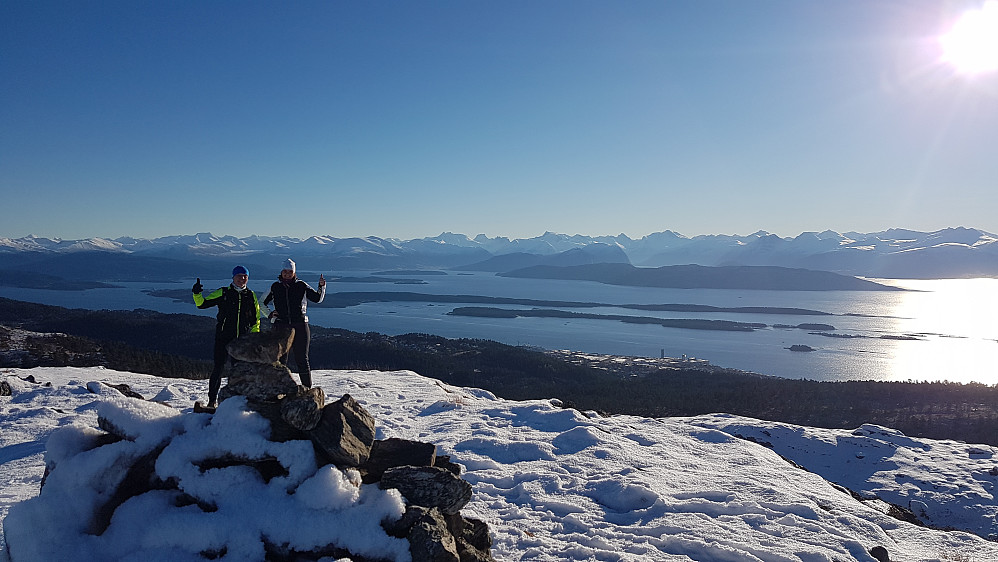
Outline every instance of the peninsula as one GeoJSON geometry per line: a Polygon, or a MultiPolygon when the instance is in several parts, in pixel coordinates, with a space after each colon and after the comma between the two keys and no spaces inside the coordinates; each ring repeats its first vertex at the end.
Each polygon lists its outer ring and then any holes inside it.
{"type": "Polygon", "coordinates": [[[901,289],[850,276],[837,274],[832,272],[772,266],[725,266],[713,267],[697,265],[676,265],[653,268],[644,268],[622,263],[599,263],[586,265],[566,266],[540,265],[496,274],[505,277],[543,279],[582,280],[622,286],[703,289],[773,290],[788,291],[826,291],[841,290],[864,291],[896,291],[901,289]]]}

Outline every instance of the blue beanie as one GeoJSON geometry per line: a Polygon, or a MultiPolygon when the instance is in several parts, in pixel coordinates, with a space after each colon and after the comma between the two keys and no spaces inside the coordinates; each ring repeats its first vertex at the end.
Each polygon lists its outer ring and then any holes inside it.
{"type": "Polygon", "coordinates": [[[241,265],[237,265],[232,271],[232,276],[234,277],[237,275],[244,274],[248,276],[249,274],[248,269],[241,265]]]}

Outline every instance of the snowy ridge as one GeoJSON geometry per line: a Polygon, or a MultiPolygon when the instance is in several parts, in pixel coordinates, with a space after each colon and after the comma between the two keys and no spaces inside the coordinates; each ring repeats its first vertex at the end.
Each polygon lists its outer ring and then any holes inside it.
{"type": "Polygon", "coordinates": [[[189,257],[273,255],[321,258],[344,258],[354,260],[348,263],[376,268],[420,264],[430,267],[468,266],[500,255],[523,254],[546,256],[589,249],[598,256],[598,246],[618,248],[632,264],[645,267],[694,264],[710,266],[731,265],[767,265],[824,270],[871,277],[957,277],[998,275],[998,236],[975,229],[959,227],[929,232],[895,229],[871,233],[804,232],[794,238],[782,238],[761,230],[749,235],[703,235],[687,237],[669,230],[634,239],[622,234],[615,236],[570,235],[547,232],[534,238],[514,239],[479,234],[473,238],[448,231],[435,237],[404,240],[390,238],[314,236],[303,239],[284,236],[253,236],[241,238],[203,233],[147,239],[136,238],[65,240],[30,236],[16,239],[0,238],[0,253],[23,252],[58,254],[98,251],[154,256],[189,257]]]}
{"type": "Polygon", "coordinates": [[[217,252],[258,252],[276,250],[304,252],[319,250],[335,253],[366,251],[396,253],[428,247],[448,248],[456,252],[462,249],[481,249],[497,255],[519,252],[549,255],[596,244],[616,245],[629,254],[637,265],[650,265],[656,253],[672,253],[684,248],[722,256],[738,249],[753,248],[802,255],[810,255],[841,249],[856,249],[885,254],[947,246],[957,246],[965,248],[990,248],[998,241],[998,236],[977,229],[949,228],[931,232],[924,232],[896,229],[872,233],[805,232],[793,238],[782,238],[764,231],[746,235],[701,235],[689,237],[670,231],[654,233],[638,239],[632,239],[623,234],[611,236],[568,235],[548,232],[533,238],[513,239],[499,236],[490,238],[482,233],[470,239],[467,235],[446,232],[434,237],[405,240],[372,236],[339,238],[331,236],[313,236],[303,239],[284,236],[252,236],[241,238],[203,233],[146,239],[123,237],[115,239],[93,238],[74,240],[52,239],[33,236],[18,238],[0,238],[0,251],[18,251],[72,252],[94,250],[131,252],[146,252],[176,246],[205,249],[215,248],[217,252]]]}
{"type": "MultiPolygon", "coordinates": [[[[998,508],[993,495],[998,476],[991,447],[906,437],[886,428],[864,426],[853,431],[816,429],[722,415],[656,419],[627,416],[600,417],[558,407],[550,401],[507,401],[479,389],[449,387],[411,372],[317,371],[312,376],[331,399],[348,393],[362,403],[377,421],[377,438],[397,437],[432,442],[464,468],[463,476],[475,489],[467,514],[489,523],[496,560],[703,560],[760,561],[875,560],[869,550],[882,546],[893,560],[959,560],[983,562],[998,559],[998,545],[968,532],[932,530],[889,517],[884,502],[860,502],[841,487],[924,511],[933,526],[960,527],[984,534],[992,532],[998,508]],[[779,455],[813,471],[798,469],[779,455]]],[[[4,371],[14,396],[0,398],[4,430],[0,436],[0,476],[7,484],[0,498],[0,517],[20,511],[14,504],[35,497],[44,467],[45,442],[56,427],[96,426],[96,409],[112,398],[105,385],[89,384],[101,393],[87,391],[88,382],[124,383],[148,398],[160,399],[189,414],[192,400],[203,397],[206,382],[169,379],[90,368],[42,368],[4,371]],[[23,381],[29,375],[50,387],[23,381]]],[[[155,551],[154,545],[177,544],[200,540],[199,531],[174,521],[157,524],[135,547],[133,560],[155,551]]],[[[57,508],[32,499],[34,508],[58,520],[66,515],[57,508]]],[[[100,538],[79,536],[91,548],[114,548],[100,538]]],[[[326,491],[344,487],[342,481],[313,483],[326,491]]],[[[155,506],[150,505],[136,517],[155,516],[155,506]]],[[[237,528],[214,527],[214,533],[239,533],[237,528]]],[[[38,528],[37,540],[54,540],[38,528]]]]}

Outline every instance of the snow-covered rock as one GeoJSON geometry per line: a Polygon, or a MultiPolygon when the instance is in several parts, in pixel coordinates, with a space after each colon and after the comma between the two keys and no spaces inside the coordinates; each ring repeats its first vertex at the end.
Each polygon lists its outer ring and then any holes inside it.
{"type": "MultiPolygon", "coordinates": [[[[449,387],[411,372],[317,371],[312,376],[330,397],[350,393],[376,418],[377,439],[396,438],[433,442],[463,468],[463,476],[475,490],[464,512],[489,524],[496,560],[876,560],[870,552],[883,547],[892,560],[998,560],[998,545],[972,533],[986,533],[998,509],[992,492],[998,475],[990,447],[907,437],[887,428],[864,426],[851,431],[808,428],[728,416],[652,419],[629,416],[594,417],[544,401],[506,401],[482,390],[449,387]],[[964,531],[944,531],[919,526],[888,515],[890,504],[903,504],[917,515],[924,513],[932,527],[957,527],[964,531]]],[[[177,411],[190,413],[190,396],[204,394],[205,381],[181,381],[96,369],[40,368],[7,372],[14,395],[1,398],[0,479],[7,483],[0,501],[0,515],[6,516],[15,504],[37,496],[44,468],[45,442],[57,427],[72,425],[94,426],[104,397],[86,391],[86,381],[128,385],[145,396],[178,397],[170,402],[177,411]],[[23,381],[29,373],[50,387],[23,381]]],[[[186,526],[179,520],[164,528],[127,528],[137,534],[113,536],[136,548],[140,543],[179,544],[237,530],[186,526]]],[[[267,511],[269,523],[280,528],[312,507],[291,505],[262,491],[260,496],[236,501],[250,524],[267,511]]],[[[78,532],[70,536],[85,550],[112,539],[78,532]]],[[[135,505],[132,517],[136,522],[162,505],[135,505]]],[[[223,497],[230,484],[225,479],[207,486],[223,497]]],[[[66,513],[45,511],[46,517],[67,517],[66,513]]]]}

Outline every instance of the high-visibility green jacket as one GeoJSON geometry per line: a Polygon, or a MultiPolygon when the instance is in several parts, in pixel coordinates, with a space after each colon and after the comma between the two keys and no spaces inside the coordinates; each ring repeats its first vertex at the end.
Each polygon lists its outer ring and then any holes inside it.
{"type": "Polygon", "coordinates": [[[221,337],[227,340],[234,339],[244,334],[252,332],[260,332],[260,310],[258,301],[254,292],[247,288],[239,291],[231,284],[227,287],[219,288],[205,297],[200,293],[193,293],[194,304],[200,309],[206,309],[214,306],[218,307],[216,331],[216,338],[221,337]]]}

